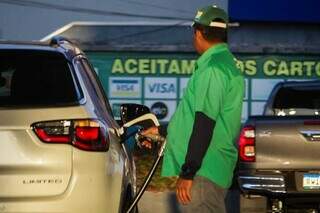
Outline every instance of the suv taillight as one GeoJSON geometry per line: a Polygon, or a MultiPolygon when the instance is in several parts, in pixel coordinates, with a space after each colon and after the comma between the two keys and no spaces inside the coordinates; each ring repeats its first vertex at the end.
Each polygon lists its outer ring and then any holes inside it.
{"type": "Polygon", "coordinates": [[[240,135],[238,143],[239,147],[239,156],[241,161],[250,162],[254,162],[255,160],[255,128],[252,126],[245,126],[242,130],[240,135]]]}
{"type": "Polygon", "coordinates": [[[51,121],[39,122],[32,125],[34,131],[41,141],[48,143],[70,144],[82,150],[89,151],[107,151],[109,145],[108,138],[105,130],[98,120],[84,119],[86,120],[71,120],[51,121]]]}

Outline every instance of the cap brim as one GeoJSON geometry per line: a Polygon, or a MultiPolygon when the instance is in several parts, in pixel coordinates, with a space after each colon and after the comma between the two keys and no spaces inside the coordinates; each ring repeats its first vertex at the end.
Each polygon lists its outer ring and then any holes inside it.
{"type": "Polygon", "coordinates": [[[218,22],[214,22],[214,21],[210,23],[210,27],[215,27],[222,28],[226,29],[227,28],[227,24],[226,23],[218,22]]]}

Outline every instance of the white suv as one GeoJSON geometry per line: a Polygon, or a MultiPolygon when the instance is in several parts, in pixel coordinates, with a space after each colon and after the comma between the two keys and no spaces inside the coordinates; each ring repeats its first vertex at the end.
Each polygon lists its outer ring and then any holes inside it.
{"type": "Polygon", "coordinates": [[[79,213],[122,212],[130,202],[135,192],[135,174],[134,165],[123,144],[118,133],[119,126],[114,119],[107,99],[94,70],[90,65],[85,55],[71,43],[61,38],[54,38],[50,44],[36,43],[20,43],[0,42],[0,212],[75,212],[79,213]]]}

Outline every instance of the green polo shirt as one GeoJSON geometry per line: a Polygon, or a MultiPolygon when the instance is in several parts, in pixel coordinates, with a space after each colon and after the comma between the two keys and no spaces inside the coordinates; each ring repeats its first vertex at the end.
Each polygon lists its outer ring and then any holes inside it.
{"type": "Polygon", "coordinates": [[[179,175],[181,171],[181,167],[184,163],[187,151],[189,141],[192,131],[196,112],[202,112],[212,119],[216,121],[216,123],[209,147],[205,155],[201,166],[196,175],[202,176],[206,177],[214,182],[224,188],[228,188],[232,184],[233,171],[237,162],[238,154],[237,148],[235,142],[239,133],[241,122],[242,102],[244,94],[244,79],[241,72],[236,65],[235,59],[229,50],[227,44],[223,43],[214,46],[210,48],[197,60],[194,72],[189,81],[183,97],[168,126],[167,146],[165,152],[162,169],[162,176],[175,176],[179,175]]]}

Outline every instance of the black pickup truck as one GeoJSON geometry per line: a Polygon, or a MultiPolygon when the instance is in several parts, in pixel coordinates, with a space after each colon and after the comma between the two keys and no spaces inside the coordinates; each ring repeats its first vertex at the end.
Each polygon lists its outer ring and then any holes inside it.
{"type": "Polygon", "coordinates": [[[265,107],[263,116],[253,116],[249,118],[243,127],[238,141],[239,151],[239,161],[238,180],[240,188],[244,194],[251,195],[259,195],[267,197],[268,203],[268,212],[286,212],[291,207],[297,208],[301,205],[311,205],[320,212],[320,105],[320,81],[306,81],[302,82],[284,82],[277,84],[273,90],[265,107]]]}

